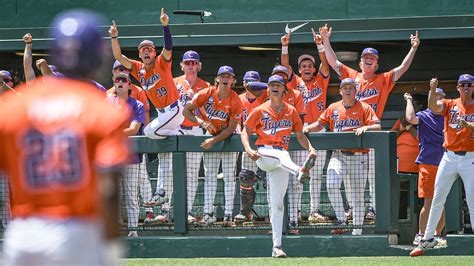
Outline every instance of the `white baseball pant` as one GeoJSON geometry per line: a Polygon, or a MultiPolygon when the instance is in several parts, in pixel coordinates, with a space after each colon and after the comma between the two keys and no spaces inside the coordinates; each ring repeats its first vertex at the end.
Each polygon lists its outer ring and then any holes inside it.
{"type": "Polygon", "coordinates": [[[269,145],[264,147],[258,148],[258,151],[261,156],[256,162],[259,168],[267,172],[267,178],[269,181],[269,191],[271,191],[271,197],[270,201],[271,209],[271,219],[272,229],[273,247],[281,247],[284,207],[284,198],[287,188],[288,188],[289,174],[296,174],[301,167],[293,163],[288,152],[283,150],[275,149],[269,145]]]}
{"type": "Polygon", "coordinates": [[[0,172],[0,221],[4,229],[9,224],[11,220],[10,199],[10,192],[8,176],[3,172],[0,172]]]}
{"type": "MultiPolygon", "coordinates": [[[[347,194],[349,203],[353,206],[353,225],[359,226],[363,224],[365,211],[364,204],[364,194],[368,171],[368,153],[356,153],[353,155],[347,155],[338,150],[334,150],[327,169],[327,185],[328,195],[336,215],[338,221],[347,221],[344,211],[344,207],[341,192],[341,184],[343,180],[345,185],[350,183],[351,193],[347,194]]],[[[362,229],[353,229],[353,235],[359,235],[362,233],[362,229]]]]}
{"type": "Polygon", "coordinates": [[[310,207],[311,213],[319,211],[320,203],[321,185],[324,166],[326,161],[327,151],[325,150],[317,150],[317,155],[314,167],[310,170],[310,174],[311,178],[309,183],[310,195],[310,207]]]}
{"type": "Polygon", "coordinates": [[[217,186],[217,177],[220,161],[222,161],[222,167],[224,178],[225,209],[224,214],[232,216],[233,212],[236,181],[235,170],[238,152],[206,152],[203,156],[203,162],[205,171],[204,194],[204,205],[203,212],[209,214],[214,212],[214,203],[217,186]]]}
{"type": "Polygon", "coordinates": [[[473,177],[474,167],[474,152],[468,152],[464,155],[458,155],[451,151],[448,151],[444,153],[437,172],[435,182],[435,189],[427,225],[424,236],[425,241],[434,237],[434,232],[442,214],[446,199],[453,184],[456,180],[459,174],[464,184],[466,199],[469,211],[471,224],[474,224],[474,181],[473,177]]]}
{"type": "Polygon", "coordinates": [[[169,211],[170,209],[173,191],[173,181],[172,158],[172,153],[158,153],[159,164],[158,167],[158,177],[156,187],[156,193],[160,195],[166,195],[168,198],[168,202],[164,203],[161,207],[162,210],[169,211]]]}
{"type": "MultiPolygon", "coordinates": [[[[290,174],[289,179],[288,189],[289,215],[290,224],[298,225],[298,210],[300,210],[300,203],[301,195],[303,191],[303,185],[297,179],[297,173],[295,174],[290,174]]],[[[299,150],[297,151],[289,151],[290,157],[294,163],[298,165],[302,165],[306,159],[307,155],[308,155],[308,151],[304,150],[299,150]]]]}
{"type": "MultiPolygon", "coordinates": [[[[188,213],[192,213],[193,206],[198,185],[198,180],[201,161],[203,156],[203,152],[186,152],[186,162],[187,184],[187,203],[188,213]]],[[[191,128],[180,128],[184,135],[203,136],[203,130],[198,126],[194,126],[191,128]]]]}
{"type": "Polygon", "coordinates": [[[162,109],[157,109],[158,117],[153,120],[145,127],[144,132],[147,137],[153,139],[163,139],[169,136],[176,135],[180,134],[179,130],[180,125],[184,120],[184,116],[182,115],[183,107],[180,101],[178,101],[162,109]]]}
{"type": "Polygon", "coordinates": [[[62,265],[106,265],[105,250],[101,223],[97,221],[82,219],[49,219],[42,217],[31,217],[22,219],[14,219],[10,224],[5,233],[4,250],[4,265],[8,266],[25,265],[29,265],[48,266],[53,265],[57,266],[62,265]]]}
{"type": "Polygon", "coordinates": [[[376,210],[376,201],[375,194],[376,196],[375,181],[375,151],[374,149],[370,149],[368,154],[369,158],[369,170],[368,177],[370,196],[370,207],[374,209],[375,212],[376,210]]]}

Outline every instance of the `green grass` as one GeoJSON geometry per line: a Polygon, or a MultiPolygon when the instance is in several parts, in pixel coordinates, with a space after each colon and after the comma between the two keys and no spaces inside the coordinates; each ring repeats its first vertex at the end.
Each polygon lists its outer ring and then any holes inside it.
{"type": "Polygon", "coordinates": [[[181,259],[124,259],[122,265],[138,266],[153,265],[204,265],[208,266],[217,265],[243,265],[247,266],[254,265],[338,265],[424,265],[441,265],[445,266],[462,265],[472,265],[472,261],[474,260],[474,256],[426,256],[414,258],[407,256],[405,257],[338,257],[330,258],[326,257],[310,258],[290,258],[284,259],[262,258],[203,258],[181,259]]]}

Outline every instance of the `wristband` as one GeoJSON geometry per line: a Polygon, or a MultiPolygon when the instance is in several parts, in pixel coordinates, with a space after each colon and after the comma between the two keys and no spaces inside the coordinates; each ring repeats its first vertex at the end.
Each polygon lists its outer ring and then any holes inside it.
{"type": "Polygon", "coordinates": [[[111,37],[111,39],[115,39],[119,37],[117,36],[113,36],[115,37],[111,37]]]}
{"type": "Polygon", "coordinates": [[[170,51],[171,51],[173,46],[172,41],[172,37],[170,31],[169,26],[163,26],[164,45],[165,50],[170,51]]]}
{"type": "Polygon", "coordinates": [[[325,51],[324,47],[325,46],[321,44],[317,44],[317,48],[319,53],[321,53],[325,51]]]}
{"type": "Polygon", "coordinates": [[[287,53],[288,55],[288,46],[282,46],[281,53],[286,55],[287,53]]]}

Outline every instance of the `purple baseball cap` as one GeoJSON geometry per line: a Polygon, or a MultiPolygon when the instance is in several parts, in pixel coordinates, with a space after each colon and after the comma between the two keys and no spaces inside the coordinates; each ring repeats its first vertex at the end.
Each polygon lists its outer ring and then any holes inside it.
{"type": "Polygon", "coordinates": [[[113,70],[121,66],[124,66],[119,62],[121,61],[115,60],[114,64],[113,65],[112,70],[113,70]]]}
{"type": "Polygon", "coordinates": [[[198,53],[195,51],[189,50],[183,54],[183,58],[182,60],[183,62],[188,61],[200,61],[200,57],[198,53]]]}
{"type": "Polygon", "coordinates": [[[48,66],[52,72],[57,72],[57,67],[54,65],[48,65],[48,66]]]}
{"type": "Polygon", "coordinates": [[[247,71],[244,75],[243,80],[246,81],[259,81],[261,80],[260,75],[257,71],[250,70],[252,71],[247,71]]]}
{"type": "Polygon", "coordinates": [[[275,75],[277,73],[282,73],[288,75],[288,69],[286,67],[279,65],[280,66],[275,66],[272,71],[272,75],[275,75]]]}
{"type": "Polygon", "coordinates": [[[436,89],[435,93],[438,94],[445,96],[445,94],[442,88],[436,88],[436,89]]]}
{"type": "Polygon", "coordinates": [[[143,47],[148,46],[155,48],[155,47],[154,43],[150,40],[143,40],[138,46],[138,50],[139,50],[143,47]]]}
{"type": "Polygon", "coordinates": [[[473,82],[473,78],[474,80],[473,76],[472,76],[468,74],[463,74],[461,75],[460,75],[458,80],[458,84],[463,83],[470,83],[472,84],[473,82]]]}
{"type": "Polygon", "coordinates": [[[1,72],[3,77],[8,77],[12,78],[12,76],[10,72],[5,70],[1,70],[0,72],[1,72]]]}
{"type": "Polygon", "coordinates": [[[315,64],[315,58],[312,56],[308,54],[305,54],[301,55],[298,59],[298,66],[300,65],[303,60],[308,60],[312,61],[313,65],[315,64]]]}
{"type": "Polygon", "coordinates": [[[235,75],[232,67],[228,66],[221,66],[218,71],[217,76],[225,74],[229,74],[235,77],[235,75]]]}
{"type": "Polygon", "coordinates": [[[262,82],[258,81],[251,81],[253,82],[249,82],[247,85],[248,88],[253,91],[259,91],[266,90],[268,87],[267,83],[262,82]]]}
{"type": "Polygon", "coordinates": [[[272,83],[273,82],[277,82],[283,85],[284,86],[285,86],[285,82],[283,78],[281,76],[277,75],[273,75],[269,77],[268,81],[268,85],[272,83]]]}
{"type": "Polygon", "coordinates": [[[366,55],[372,55],[376,57],[377,59],[379,58],[379,54],[378,50],[377,50],[374,48],[369,47],[367,48],[366,48],[362,51],[361,58],[365,56],[366,55]]]}
{"type": "Polygon", "coordinates": [[[356,84],[356,83],[353,79],[349,78],[346,78],[342,80],[340,84],[340,88],[341,88],[345,85],[351,85],[355,88],[357,87],[356,84]]]}

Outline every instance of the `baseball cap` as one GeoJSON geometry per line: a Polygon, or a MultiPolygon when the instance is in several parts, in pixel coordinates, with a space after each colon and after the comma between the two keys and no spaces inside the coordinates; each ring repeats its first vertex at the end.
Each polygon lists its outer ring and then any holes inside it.
{"type": "Polygon", "coordinates": [[[261,78],[260,77],[259,73],[256,71],[250,70],[252,71],[247,71],[244,75],[243,80],[246,81],[250,80],[251,81],[260,81],[261,78]]]}
{"type": "Polygon", "coordinates": [[[143,40],[138,46],[138,50],[139,50],[143,47],[147,46],[151,46],[151,47],[155,48],[155,47],[154,43],[150,40],[143,40]]]}
{"type": "Polygon", "coordinates": [[[305,54],[301,55],[298,59],[298,65],[300,65],[303,60],[308,60],[308,59],[312,61],[313,64],[315,64],[315,62],[316,62],[314,57],[308,54],[305,54]]]}
{"type": "Polygon", "coordinates": [[[119,62],[121,61],[115,60],[114,64],[113,65],[112,70],[113,70],[121,66],[124,66],[119,62]]]}
{"type": "Polygon", "coordinates": [[[273,82],[277,82],[283,85],[284,87],[285,83],[285,82],[281,76],[277,75],[273,75],[269,77],[268,81],[268,85],[273,82]]]}
{"type": "Polygon", "coordinates": [[[266,90],[268,87],[267,83],[262,82],[258,81],[251,81],[253,82],[249,82],[247,85],[248,88],[253,91],[259,91],[266,90]]]}
{"type": "Polygon", "coordinates": [[[364,49],[363,50],[361,56],[361,58],[366,55],[372,55],[376,57],[378,60],[379,56],[378,50],[377,50],[374,48],[369,47],[364,49]]]}
{"type": "Polygon", "coordinates": [[[442,88],[436,88],[436,89],[435,93],[438,94],[445,96],[445,94],[442,88]]]}
{"type": "Polygon", "coordinates": [[[200,57],[198,53],[194,51],[190,50],[183,54],[183,57],[182,61],[200,61],[200,57]]]}
{"type": "Polygon", "coordinates": [[[228,66],[221,66],[218,71],[217,76],[224,74],[229,74],[235,77],[235,75],[232,67],[228,66]]]}
{"type": "Polygon", "coordinates": [[[346,78],[342,80],[340,84],[340,88],[341,88],[345,85],[350,85],[354,86],[355,89],[356,87],[356,83],[353,79],[349,78],[346,78]]]}
{"type": "Polygon", "coordinates": [[[10,72],[5,70],[1,70],[2,76],[4,77],[8,77],[12,78],[12,76],[10,72]]]}
{"type": "Polygon", "coordinates": [[[57,67],[54,65],[48,65],[48,66],[52,72],[57,72],[57,67]]]}
{"type": "Polygon", "coordinates": [[[129,80],[130,80],[130,79],[129,75],[123,72],[119,72],[113,75],[113,80],[115,80],[117,78],[125,78],[129,80]]]}
{"type": "Polygon", "coordinates": [[[468,74],[463,74],[461,75],[460,75],[458,80],[458,84],[463,83],[470,83],[472,84],[473,82],[473,78],[474,80],[473,76],[472,76],[468,74]]]}
{"type": "Polygon", "coordinates": [[[279,65],[280,66],[275,66],[272,71],[272,75],[275,75],[277,73],[282,73],[288,75],[288,69],[286,67],[279,65]]]}

